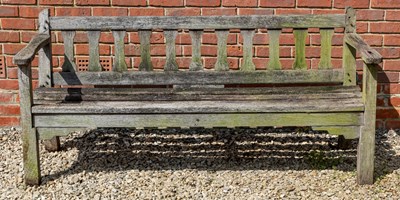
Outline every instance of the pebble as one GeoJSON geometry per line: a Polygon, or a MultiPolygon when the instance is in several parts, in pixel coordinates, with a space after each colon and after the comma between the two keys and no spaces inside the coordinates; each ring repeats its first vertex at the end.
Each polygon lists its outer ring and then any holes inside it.
{"type": "Polygon", "coordinates": [[[155,130],[105,129],[86,132],[75,132],[61,139],[63,150],[55,153],[47,152],[40,144],[42,175],[42,185],[37,187],[24,186],[23,177],[22,152],[20,138],[20,130],[13,128],[9,129],[0,129],[0,173],[0,199],[92,199],[96,200],[111,199],[400,199],[400,175],[400,130],[385,131],[380,129],[377,133],[376,162],[375,171],[377,180],[373,186],[356,186],[356,141],[350,150],[340,151],[330,148],[336,141],[336,137],[324,134],[314,134],[311,130],[304,133],[290,129],[270,129],[266,128],[227,130],[208,129],[184,130],[177,129],[155,130]],[[309,153],[317,150],[330,159],[341,158],[339,164],[326,169],[319,169],[311,164],[325,162],[309,153]]]}

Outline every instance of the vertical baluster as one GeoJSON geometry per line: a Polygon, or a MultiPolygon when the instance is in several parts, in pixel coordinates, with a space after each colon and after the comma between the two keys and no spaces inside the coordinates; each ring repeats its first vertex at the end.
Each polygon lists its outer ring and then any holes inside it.
{"type": "Polygon", "coordinates": [[[166,43],[166,63],[164,67],[164,70],[167,71],[178,71],[178,65],[176,61],[176,48],[175,43],[176,37],[178,33],[176,30],[166,30],[164,32],[166,43]]]}
{"type": "Polygon", "coordinates": [[[332,68],[331,56],[332,46],[332,39],[334,31],[334,29],[320,29],[321,39],[321,52],[320,61],[318,67],[320,69],[328,69],[332,68]]]}
{"type": "Polygon", "coordinates": [[[267,69],[272,70],[279,70],[281,69],[280,54],[280,47],[279,40],[281,32],[281,29],[270,29],[272,30],[268,30],[269,40],[269,58],[270,58],[267,69]]]}
{"type": "Polygon", "coordinates": [[[203,32],[204,31],[197,31],[199,30],[194,31],[194,30],[189,31],[192,41],[192,60],[190,65],[189,68],[190,71],[196,71],[203,70],[203,66],[201,60],[201,39],[203,32]]]}
{"type": "Polygon", "coordinates": [[[293,69],[300,69],[305,70],[307,69],[307,65],[305,57],[305,46],[308,30],[306,29],[294,29],[293,31],[295,38],[295,50],[296,52],[295,57],[295,61],[293,65],[293,69]]]}
{"type": "Polygon", "coordinates": [[[243,62],[240,68],[240,70],[245,71],[252,71],[256,68],[253,62],[253,50],[252,52],[253,44],[253,39],[255,32],[254,30],[241,30],[241,33],[243,37],[243,62]]]}
{"type": "MultiPolygon", "coordinates": [[[[345,42],[343,44],[343,60],[344,80],[343,84],[346,86],[352,85],[356,85],[356,50],[345,42]]],[[[349,7],[347,8],[346,9],[346,20],[345,33],[343,34],[351,33],[355,33],[356,29],[356,13],[354,9],[349,7]]]]}
{"type": "Polygon", "coordinates": [[[75,35],[75,31],[62,31],[62,35],[64,42],[64,62],[62,66],[62,71],[65,72],[72,72],[77,71],[76,65],[74,59],[74,42],[73,42],[75,35]]]}
{"type": "Polygon", "coordinates": [[[218,45],[217,61],[215,65],[215,70],[220,71],[228,71],[229,69],[229,67],[227,57],[227,41],[229,30],[215,30],[216,33],[218,41],[217,45],[218,45]]]}
{"type": "MultiPolygon", "coordinates": [[[[51,87],[52,85],[51,79],[52,73],[52,58],[51,43],[49,43],[49,44],[40,49],[38,53],[39,57],[39,86],[42,87],[51,87]]],[[[50,35],[49,20],[49,9],[45,9],[39,13],[39,33],[41,34],[45,34],[50,35]]]]}
{"type": "Polygon", "coordinates": [[[150,48],[150,44],[151,30],[140,30],[138,32],[140,40],[140,46],[141,58],[141,62],[139,66],[139,70],[142,71],[151,71],[153,70],[153,66],[151,61],[150,48]]]}
{"type": "Polygon", "coordinates": [[[88,31],[89,45],[89,63],[88,70],[91,71],[102,71],[100,62],[99,49],[99,45],[100,31],[88,31]]]}
{"type": "Polygon", "coordinates": [[[125,61],[124,42],[124,38],[126,34],[126,31],[112,31],[113,33],[115,49],[115,56],[114,60],[113,71],[121,72],[123,71],[127,71],[127,65],[125,61]]]}

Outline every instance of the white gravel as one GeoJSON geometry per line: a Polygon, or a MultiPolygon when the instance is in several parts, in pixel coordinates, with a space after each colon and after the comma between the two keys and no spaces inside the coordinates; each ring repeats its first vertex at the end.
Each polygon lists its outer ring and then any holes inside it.
{"type": "Polygon", "coordinates": [[[154,130],[102,129],[87,132],[74,133],[62,140],[62,151],[53,153],[46,152],[41,144],[42,185],[38,187],[28,187],[23,184],[23,176],[20,131],[12,129],[0,129],[0,199],[247,199],[400,199],[400,131],[378,131],[377,136],[375,184],[370,186],[358,186],[355,180],[356,141],[353,142],[353,148],[349,150],[335,150],[336,137],[325,134],[314,134],[306,129],[269,129],[265,128],[255,129],[196,129],[182,130],[178,129],[154,130]]]}

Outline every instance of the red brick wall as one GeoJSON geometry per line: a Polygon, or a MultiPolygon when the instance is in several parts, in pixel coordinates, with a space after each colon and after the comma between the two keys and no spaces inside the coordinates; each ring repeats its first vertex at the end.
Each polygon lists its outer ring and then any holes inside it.
{"type": "MultiPolygon", "coordinates": [[[[357,32],[384,56],[383,70],[379,72],[377,123],[379,127],[392,128],[400,128],[400,87],[399,83],[400,57],[400,0],[74,0],[1,0],[0,15],[0,126],[18,126],[19,116],[17,88],[17,68],[12,62],[12,56],[25,45],[36,31],[38,12],[44,8],[49,8],[52,16],[71,15],[116,15],[123,16],[146,15],[236,15],[259,14],[307,14],[344,13],[345,6],[351,6],[357,9],[357,32]]],[[[254,61],[258,68],[265,68],[265,63],[268,59],[268,40],[267,35],[260,32],[254,37],[255,49],[255,56],[254,61]]],[[[239,34],[234,32],[229,35],[228,44],[229,42],[228,52],[230,67],[237,69],[241,61],[241,44],[242,40],[239,34]]],[[[313,68],[318,64],[319,50],[319,37],[318,30],[311,30],[307,40],[307,55],[309,67],[313,68]]],[[[189,66],[191,50],[189,33],[185,32],[179,34],[177,51],[178,61],[181,66],[189,66]]],[[[138,35],[134,32],[129,32],[126,38],[126,48],[127,62],[132,66],[137,67],[139,63],[138,35]]],[[[283,65],[290,67],[293,60],[293,37],[290,30],[285,30],[281,39],[281,55],[283,65]]],[[[163,67],[165,51],[163,43],[164,39],[162,33],[154,33],[152,37],[152,46],[153,62],[156,67],[163,67]]],[[[203,39],[203,46],[204,63],[206,67],[212,67],[215,61],[216,47],[215,48],[216,39],[213,34],[207,33],[203,39]]],[[[57,69],[63,62],[63,53],[62,38],[60,33],[55,32],[52,38],[54,43],[53,48],[54,57],[53,64],[57,69]]],[[[113,39],[111,33],[102,33],[100,52],[104,61],[110,60],[113,49],[112,45],[113,39]]],[[[342,37],[339,29],[333,39],[334,46],[333,59],[334,65],[340,66],[342,37]]],[[[76,40],[76,52],[78,57],[87,56],[87,39],[85,33],[77,33],[76,40]]],[[[37,60],[33,61],[34,78],[37,78],[37,60]]]]}

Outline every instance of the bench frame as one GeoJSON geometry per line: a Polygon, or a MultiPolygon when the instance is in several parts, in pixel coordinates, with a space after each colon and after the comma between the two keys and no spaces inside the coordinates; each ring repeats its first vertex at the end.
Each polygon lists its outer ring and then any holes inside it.
{"type": "MultiPolygon", "coordinates": [[[[345,15],[332,15],[266,16],[246,17],[242,16],[176,17],[77,17],[49,17],[49,10],[43,10],[39,16],[39,33],[14,57],[14,61],[18,66],[19,89],[20,101],[25,183],[29,185],[40,185],[40,171],[38,141],[43,138],[47,150],[60,150],[59,136],[64,136],[72,131],[81,129],[77,127],[38,127],[34,125],[36,120],[32,113],[34,95],[32,85],[32,79],[31,62],[37,52],[39,56],[39,87],[51,87],[56,83],[64,83],[66,77],[77,74],[72,73],[76,68],[73,58],[73,48],[67,48],[71,43],[75,34],[72,30],[89,30],[90,60],[89,71],[99,71],[98,56],[98,48],[99,26],[104,30],[121,30],[129,28],[138,30],[141,41],[142,62],[138,68],[143,71],[148,71],[152,70],[149,51],[151,30],[156,23],[158,28],[171,29],[197,29],[208,22],[208,28],[217,30],[219,52],[215,69],[222,75],[227,68],[226,49],[223,45],[228,33],[225,29],[236,28],[243,29],[241,32],[244,38],[244,50],[242,71],[251,71],[255,69],[252,59],[251,47],[254,32],[247,30],[262,27],[270,28],[270,58],[269,69],[280,69],[279,54],[279,39],[280,28],[289,27],[295,28],[294,32],[296,40],[296,54],[294,69],[304,69],[305,63],[303,45],[297,45],[305,40],[305,28],[314,27],[321,28],[321,35],[329,39],[333,33],[333,27],[344,27],[343,62],[344,70],[336,77],[328,76],[332,80],[343,79],[343,86],[356,86],[356,52],[359,52],[364,63],[362,89],[362,99],[365,106],[362,118],[363,126],[350,126],[345,129],[327,125],[312,127],[316,129],[328,130],[334,133],[342,135],[344,131],[359,136],[357,159],[357,183],[362,184],[373,184],[374,160],[375,129],[377,74],[378,64],[382,62],[381,55],[368,46],[355,31],[355,10],[348,7],[345,15]],[[52,72],[52,59],[50,29],[62,30],[64,41],[66,48],[63,72],[57,73],[52,72]],[[328,22],[331,26],[329,30],[323,29],[328,22]],[[149,20],[153,23],[142,23],[149,20]]],[[[126,31],[113,31],[116,46],[115,65],[111,77],[127,68],[124,61],[123,38],[126,31]]],[[[177,32],[173,30],[165,30],[167,50],[167,63],[165,67],[166,72],[178,70],[175,59],[175,39],[177,32]]],[[[202,69],[200,58],[199,43],[202,31],[190,31],[192,37],[193,45],[193,61],[189,68],[193,72],[202,69]]],[[[274,71],[263,74],[257,79],[264,83],[262,76],[277,77],[282,76],[280,83],[291,82],[285,79],[285,74],[289,77],[296,73],[304,73],[301,71],[284,73],[274,71]]],[[[129,74],[117,80],[135,84],[145,84],[140,82],[132,82],[132,77],[147,77],[154,75],[145,72],[134,74],[129,74]]],[[[321,51],[325,56],[321,60],[320,65],[330,67],[330,47],[321,47],[321,51]]],[[[251,115],[237,114],[236,118],[242,120],[243,124],[260,117],[256,114],[251,115]]],[[[285,118],[284,114],[276,114],[276,118],[281,118],[280,123],[272,121],[264,125],[286,126],[285,118]]],[[[223,84],[225,80],[212,82],[212,75],[206,73],[204,81],[200,84],[223,84]]],[[[189,84],[183,79],[170,79],[166,76],[162,79],[166,83],[189,84]]],[[[101,76],[100,72],[89,72],[81,76],[77,80],[92,80],[90,73],[97,77],[101,76]]],[[[311,77],[316,82],[326,80],[321,71],[311,77]]],[[[96,79],[100,85],[104,80],[109,84],[117,84],[109,76],[103,79],[96,79]]],[[[297,116],[297,118],[311,117],[319,118],[318,114],[309,114],[305,116],[297,116]]],[[[296,124],[300,126],[312,125],[304,121],[296,124]]],[[[100,115],[100,118],[109,119],[113,116],[100,115]]],[[[201,125],[212,127],[212,121],[201,125]]],[[[187,72],[184,76],[197,75],[192,72],[187,72]]],[[[66,84],[74,84],[74,76],[66,84]]],[[[321,120],[335,119],[334,115],[321,120]]],[[[125,116],[117,115],[114,121],[125,116]]],[[[225,124],[230,127],[238,124],[225,124]]],[[[239,78],[244,75],[233,75],[239,78]]],[[[45,115],[42,120],[48,120],[45,115]]],[[[254,77],[250,72],[248,76],[254,77]]],[[[163,116],[159,115],[161,122],[163,116]]],[[[347,117],[343,113],[341,117],[347,117]]],[[[82,130],[89,127],[81,127],[82,130]]]]}

